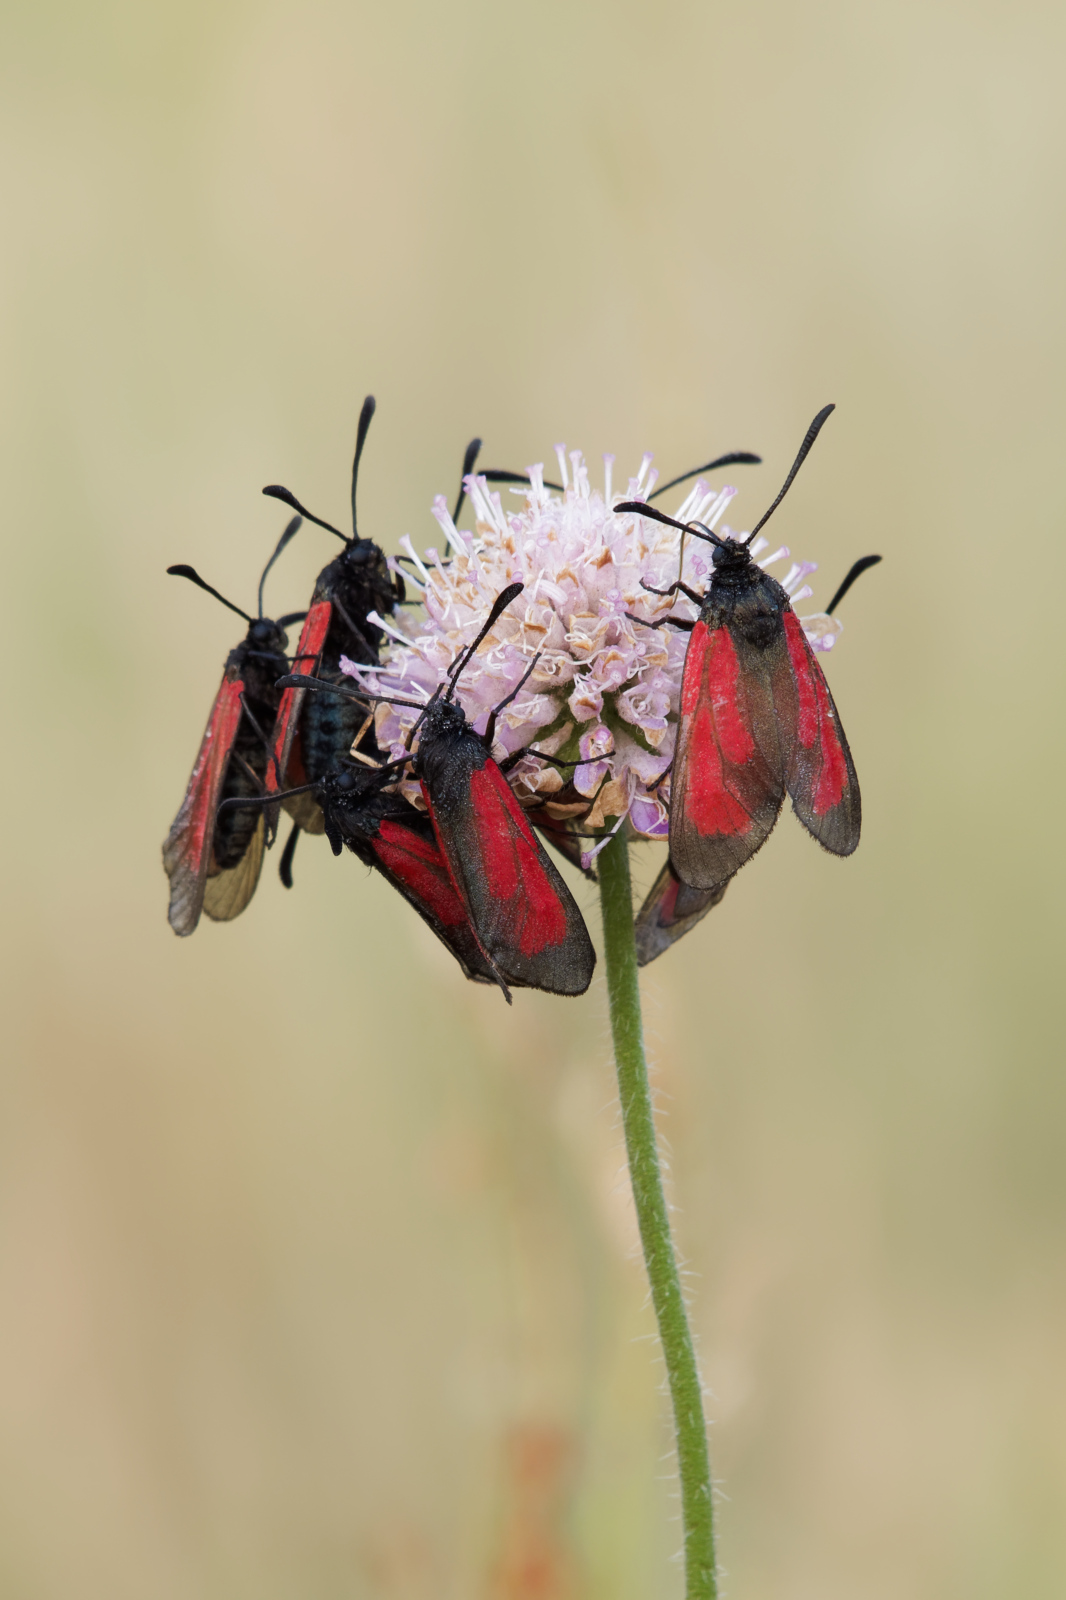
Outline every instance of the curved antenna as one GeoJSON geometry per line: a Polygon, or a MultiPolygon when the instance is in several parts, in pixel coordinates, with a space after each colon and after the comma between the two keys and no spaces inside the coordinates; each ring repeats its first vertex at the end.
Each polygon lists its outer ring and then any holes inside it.
{"type": "Polygon", "coordinates": [[[263,593],[265,581],[268,574],[275,562],[302,525],[302,519],[298,514],[287,525],[274,551],[263,570],[259,583],[258,594],[258,614],[260,621],[263,617],[263,593]]]}
{"type": "Polygon", "coordinates": [[[855,561],[843,580],[830,603],[826,608],[826,614],[831,615],[837,606],[860,575],[865,571],[879,563],[883,558],[879,555],[869,555],[855,561]]]}
{"type": "Polygon", "coordinates": [[[458,495],[452,515],[453,524],[457,523],[466,495],[465,479],[472,472],[483,442],[480,438],[475,437],[468,444],[464,456],[458,495]]]}
{"type": "Polygon", "coordinates": [[[488,618],[472,644],[463,651],[447,674],[449,686],[444,698],[445,702],[450,701],[455,691],[458,677],[503,612],[524,589],[524,583],[516,582],[509,585],[499,594],[490,611],[488,618]]]}
{"type": "Polygon", "coordinates": [[[627,513],[642,515],[712,543],[721,548],[732,541],[723,540],[721,536],[708,529],[699,522],[683,523],[643,501],[624,501],[612,508],[616,514],[627,513]]]}
{"type": "Polygon", "coordinates": [[[815,417],[807,431],[796,458],[779,493],[769,508],[762,516],[743,543],[749,545],[782,501],[815,441],[823,425],[835,408],[835,404],[831,403],[821,409],[815,417]]]}
{"type": "Polygon", "coordinates": [[[688,472],[655,489],[654,493],[648,496],[649,501],[654,499],[675,487],[700,474],[737,464],[762,464],[762,458],[756,454],[744,451],[728,453],[688,472]]]}
{"type": "Polygon", "coordinates": [[[307,520],[334,534],[346,544],[349,542],[348,537],[332,525],[309,512],[296,498],[290,490],[280,485],[267,485],[261,491],[263,495],[274,498],[288,505],[307,520]]]}
{"type": "Polygon", "coordinates": [[[356,499],[358,475],[361,457],[369,427],[376,410],[376,401],[373,395],[368,394],[365,398],[359,418],[352,471],[351,487],[352,537],[353,542],[358,539],[356,508],[356,499]]]}
{"type": "Polygon", "coordinates": [[[251,624],[255,619],[239,607],[229,601],[210,585],[203,580],[193,567],[185,564],[178,564],[166,568],[168,575],[180,576],[192,582],[216,598],[225,606],[251,624]]]}

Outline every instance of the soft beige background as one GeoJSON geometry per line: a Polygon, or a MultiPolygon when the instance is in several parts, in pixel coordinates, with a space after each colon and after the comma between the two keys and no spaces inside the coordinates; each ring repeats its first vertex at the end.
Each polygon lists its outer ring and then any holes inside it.
{"type": "MultiPolygon", "coordinates": [[[[453,490],[465,440],[482,431],[489,463],[548,460],[556,439],[633,464],[647,446],[669,474],[725,448],[760,448],[768,464],[740,478],[744,521],[766,505],[818,405],[840,406],[776,525],[796,552],[822,561],[821,601],[854,556],[878,549],[886,562],[850,596],[830,673],[862,777],[867,826],[855,860],[829,860],[788,819],[708,924],[647,975],[647,1007],[711,1404],[727,1592],[740,1600],[1055,1600],[1066,1591],[1066,1080],[1062,1057],[1064,417],[1063,10],[1030,3],[487,4],[14,0],[1,53],[5,497],[4,1058],[0,1112],[0,1591],[6,1600],[633,1600],[680,1595],[679,1540],[657,1363],[620,1168],[602,983],[578,1003],[474,991],[386,887],[306,841],[289,896],[270,867],[247,915],[180,944],[167,929],[159,846],[180,798],[236,620],[163,572],[185,559],[244,604],[285,517],[257,491],[281,479],[327,516],[342,517],[355,417],[367,389],[380,399],[363,474],[365,527],[390,548],[403,533],[431,542],[430,497],[453,490]]],[[[276,609],[300,606],[333,541],[310,529],[284,559],[269,592],[276,609]]]]}

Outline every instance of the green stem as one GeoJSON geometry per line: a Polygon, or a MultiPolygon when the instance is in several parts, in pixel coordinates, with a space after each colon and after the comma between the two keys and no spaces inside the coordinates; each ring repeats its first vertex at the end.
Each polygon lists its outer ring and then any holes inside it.
{"type": "Polygon", "coordinates": [[[627,840],[620,831],[598,856],[610,1015],[629,1168],[642,1245],[669,1383],[675,1425],[685,1547],[686,1600],[715,1600],[718,1593],[715,1559],[712,1490],[701,1384],[672,1241],[660,1167],[644,1049],[627,840]]]}

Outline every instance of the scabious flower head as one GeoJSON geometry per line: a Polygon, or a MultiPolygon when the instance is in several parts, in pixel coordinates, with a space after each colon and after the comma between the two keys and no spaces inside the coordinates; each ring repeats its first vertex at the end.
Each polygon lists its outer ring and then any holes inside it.
{"type": "MultiPolygon", "coordinates": [[[[525,586],[458,677],[456,695],[474,729],[483,732],[490,712],[526,681],[496,720],[496,759],[530,748],[509,773],[519,799],[583,835],[625,825],[631,836],[658,840],[668,834],[669,766],[673,755],[687,633],[645,625],[671,614],[689,619],[697,614],[691,601],[648,593],[670,587],[678,577],[680,533],[658,522],[612,509],[618,500],[648,497],[657,478],[648,453],[623,493],[612,493],[613,456],[605,456],[604,489],[592,488],[581,452],[556,447],[563,492],[545,487],[542,464],[529,468],[530,485],[516,492],[524,504],[508,510],[483,476],[465,481],[476,520],[473,531],[459,531],[440,495],[432,507],[445,543],[418,556],[409,538],[401,541],[424,605],[424,614],[370,617],[392,637],[381,667],[371,670],[342,658],[342,668],[373,693],[426,703],[479,631],[500,591],[516,580],[525,586]],[[534,750],[575,764],[570,774],[535,758],[534,750]]],[[[698,481],[672,515],[739,539],[721,520],[736,492],[698,481]]],[[[419,711],[382,702],[376,712],[376,742],[396,759],[403,756],[419,711]]],[[[712,568],[710,546],[694,538],[684,540],[683,577],[698,592],[708,586],[712,568]]],[[[841,628],[836,619],[817,613],[800,619],[814,649],[829,650],[841,628]]],[[[813,593],[805,581],[817,564],[797,561],[779,578],[795,603],[813,593]]],[[[764,569],[786,560],[791,552],[758,537],[751,551],[764,569]]],[[[403,779],[404,793],[421,805],[418,783],[403,779]]]]}

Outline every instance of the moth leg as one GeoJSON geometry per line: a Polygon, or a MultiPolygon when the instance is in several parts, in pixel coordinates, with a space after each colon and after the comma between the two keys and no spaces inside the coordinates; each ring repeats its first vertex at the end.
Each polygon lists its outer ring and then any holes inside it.
{"type": "Polygon", "coordinates": [[[285,845],[279,867],[279,875],[282,883],[288,890],[293,887],[292,864],[296,846],[301,829],[299,824],[294,822],[290,833],[285,845]]]}
{"type": "Polygon", "coordinates": [[[704,597],[680,580],[668,589],[657,589],[646,584],[641,580],[641,587],[647,592],[665,597],[680,591],[696,605],[701,607],[704,597]]]}
{"type": "Polygon", "coordinates": [[[673,617],[668,617],[652,622],[629,613],[625,613],[626,618],[648,628],[657,629],[670,625],[674,626],[683,631],[691,632],[696,625],[696,621],[673,617]]]}

